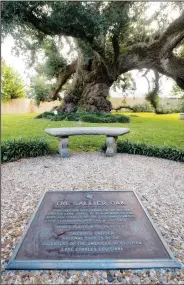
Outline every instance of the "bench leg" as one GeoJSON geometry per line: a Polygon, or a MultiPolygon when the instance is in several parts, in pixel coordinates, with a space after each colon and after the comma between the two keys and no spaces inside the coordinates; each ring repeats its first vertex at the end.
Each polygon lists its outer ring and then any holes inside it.
{"type": "Polygon", "coordinates": [[[69,138],[67,137],[62,137],[61,139],[60,137],[59,148],[59,152],[62,158],[63,157],[69,157],[68,144],[69,138]]]}
{"type": "Polygon", "coordinates": [[[107,136],[106,141],[106,145],[107,147],[106,152],[106,156],[112,156],[116,153],[117,149],[117,137],[111,137],[107,136]]]}

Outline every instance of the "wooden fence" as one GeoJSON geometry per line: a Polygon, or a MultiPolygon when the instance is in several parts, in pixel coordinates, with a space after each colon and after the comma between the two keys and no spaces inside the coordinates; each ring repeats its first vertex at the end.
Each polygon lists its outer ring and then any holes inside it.
{"type": "MultiPolygon", "coordinates": [[[[3,103],[1,103],[1,114],[21,114],[38,113],[42,113],[46,111],[50,111],[53,107],[60,105],[60,101],[56,101],[48,102],[41,103],[39,107],[36,106],[33,99],[12,99],[7,102],[3,103]]],[[[176,106],[180,104],[181,100],[182,99],[170,98],[164,98],[160,101],[167,105],[172,106],[176,106]]],[[[136,98],[128,98],[126,99],[126,103],[131,106],[135,105],[136,104],[140,104],[145,102],[145,99],[142,97],[138,97],[136,98]]],[[[112,106],[115,108],[121,105],[122,105],[123,98],[111,98],[110,101],[112,102],[112,106]]]]}

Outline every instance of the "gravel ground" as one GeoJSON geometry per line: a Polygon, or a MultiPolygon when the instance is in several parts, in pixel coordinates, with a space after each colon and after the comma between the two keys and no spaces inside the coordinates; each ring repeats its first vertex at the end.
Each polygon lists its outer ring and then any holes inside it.
{"type": "Polygon", "coordinates": [[[86,270],[78,271],[74,270],[58,271],[52,270],[40,271],[5,271],[4,269],[22,234],[25,230],[28,222],[42,194],[48,190],[71,190],[75,191],[80,190],[135,190],[152,217],[155,223],[177,260],[184,265],[184,208],[184,164],[162,159],[144,157],[125,154],[118,154],[114,157],[110,158],[106,157],[99,153],[73,153],[71,157],[67,159],[62,159],[57,155],[26,159],[11,163],[2,164],[2,252],[1,256],[2,260],[2,284],[118,284],[184,284],[184,269],[136,270],[86,270]]]}

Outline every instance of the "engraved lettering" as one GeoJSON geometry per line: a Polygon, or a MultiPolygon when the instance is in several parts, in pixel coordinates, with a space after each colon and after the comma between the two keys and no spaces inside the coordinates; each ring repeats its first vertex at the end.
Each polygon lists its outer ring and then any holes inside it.
{"type": "Polygon", "coordinates": [[[111,205],[125,205],[123,201],[118,202],[120,201],[111,201],[111,205]]]}

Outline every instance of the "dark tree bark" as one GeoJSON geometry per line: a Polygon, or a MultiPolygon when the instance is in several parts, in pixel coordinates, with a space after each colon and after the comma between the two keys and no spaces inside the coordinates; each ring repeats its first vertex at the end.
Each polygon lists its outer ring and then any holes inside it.
{"type": "Polygon", "coordinates": [[[118,62],[118,70],[120,74],[129,71],[129,70],[146,68],[149,69],[154,69],[163,74],[172,78],[177,82],[180,82],[182,90],[184,78],[184,59],[176,57],[173,53],[173,49],[184,39],[184,12],[182,15],[171,24],[161,36],[160,38],[149,45],[144,43],[135,45],[129,48],[127,55],[120,55],[118,62]]]}
{"type": "Polygon", "coordinates": [[[154,80],[154,86],[152,90],[147,94],[146,99],[146,100],[150,102],[150,103],[154,109],[157,114],[158,108],[158,101],[159,85],[159,75],[158,71],[154,70],[155,79],[154,80]]]}
{"type": "Polygon", "coordinates": [[[72,84],[71,88],[68,91],[64,98],[62,106],[58,108],[58,112],[74,112],[78,110],[92,112],[110,112],[111,108],[112,108],[111,103],[108,99],[109,89],[113,82],[112,78],[109,75],[105,65],[100,59],[100,58],[94,55],[94,57],[89,59],[87,63],[84,60],[83,56],[78,58],[76,70],[72,84]]]}
{"type": "Polygon", "coordinates": [[[54,91],[53,92],[51,95],[51,97],[53,100],[57,99],[58,92],[60,91],[62,87],[67,81],[71,76],[73,74],[76,72],[77,64],[77,60],[74,61],[63,70],[57,74],[57,79],[54,91]]]}

